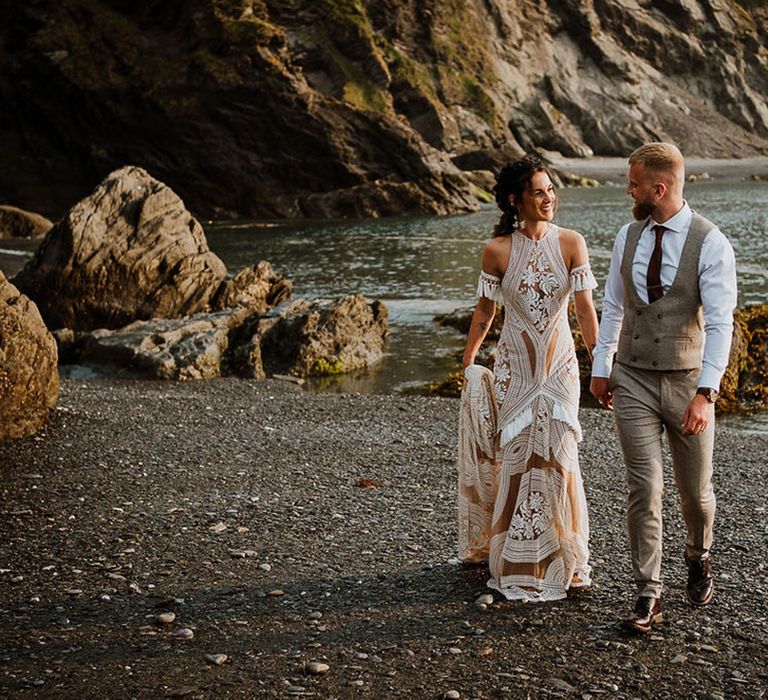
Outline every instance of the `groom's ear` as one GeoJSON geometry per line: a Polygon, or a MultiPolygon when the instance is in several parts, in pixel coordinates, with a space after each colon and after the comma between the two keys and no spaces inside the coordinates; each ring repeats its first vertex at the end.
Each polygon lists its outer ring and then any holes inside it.
{"type": "Polygon", "coordinates": [[[510,196],[509,194],[509,202],[511,205],[516,207],[516,201],[515,196],[511,194],[510,196]]]}

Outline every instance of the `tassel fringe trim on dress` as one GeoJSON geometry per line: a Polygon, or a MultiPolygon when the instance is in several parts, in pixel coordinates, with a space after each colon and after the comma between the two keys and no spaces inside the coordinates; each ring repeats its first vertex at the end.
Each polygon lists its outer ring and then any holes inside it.
{"type": "Polygon", "coordinates": [[[478,297],[484,297],[501,304],[504,304],[500,284],[501,280],[497,277],[481,271],[479,276],[477,289],[476,293],[478,297]]]}
{"type": "MultiPolygon", "coordinates": [[[[528,406],[515,416],[512,421],[506,424],[501,428],[499,446],[502,448],[520,434],[524,429],[532,424],[534,419],[533,412],[530,406],[528,406]]],[[[552,413],[552,418],[568,425],[575,435],[578,443],[583,440],[582,431],[577,415],[572,411],[560,404],[555,404],[552,413]]]]}

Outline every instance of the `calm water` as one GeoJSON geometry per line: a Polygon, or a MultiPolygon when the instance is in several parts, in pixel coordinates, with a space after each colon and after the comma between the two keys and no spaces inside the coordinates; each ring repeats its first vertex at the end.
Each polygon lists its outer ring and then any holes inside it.
{"type": "MultiPolygon", "coordinates": [[[[434,315],[473,304],[481,251],[498,217],[494,207],[474,214],[443,218],[416,218],[355,222],[248,224],[206,224],[209,245],[233,271],[266,258],[276,270],[294,282],[294,297],[335,297],[354,292],[384,301],[389,309],[391,334],[385,358],[374,370],[315,383],[316,389],[376,393],[400,392],[433,380],[443,379],[454,364],[454,354],[463,348],[463,337],[455,331],[435,325],[434,315]]],[[[768,183],[716,181],[689,185],[685,190],[689,202],[697,211],[714,220],[732,241],[738,262],[740,305],[768,301],[768,183]]],[[[560,207],[555,223],[581,231],[585,236],[600,289],[596,290],[596,300],[599,307],[614,237],[630,215],[630,201],[622,187],[603,187],[595,189],[568,189],[560,191],[560,207]]]]}

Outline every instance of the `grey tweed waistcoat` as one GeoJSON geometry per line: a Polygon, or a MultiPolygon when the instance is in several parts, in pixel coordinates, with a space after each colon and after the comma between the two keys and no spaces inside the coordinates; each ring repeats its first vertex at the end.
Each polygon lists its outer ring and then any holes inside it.
{"type": "Polygon", "coordinates": [[[668,292],[660,299],[652,303],[644,303],[638,295],[632,277],[632,265],[639,239],[648,221],[635,222],[629,226],[621,267],[621,273],[624,286],[624,318],[618,346],[617,361],[627,366],[661,371],[694,369],[701,367],[703,340],[703,324],[702,305],[698,280],[698,263],[703,242],[706,236],[716,225],[694,212],[675,278],[668,292]]]}

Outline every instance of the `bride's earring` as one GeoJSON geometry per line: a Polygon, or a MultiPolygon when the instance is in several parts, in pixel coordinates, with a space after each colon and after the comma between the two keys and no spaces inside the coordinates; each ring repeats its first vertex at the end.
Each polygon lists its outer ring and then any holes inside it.
{"type": "Polygon", "coordinates": [[[521,231],[525,230],[526,226],[526,223],[524,219],[520,219],[518,225],[519,230],[521,231]]]}

